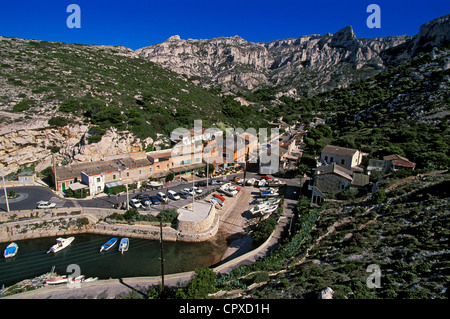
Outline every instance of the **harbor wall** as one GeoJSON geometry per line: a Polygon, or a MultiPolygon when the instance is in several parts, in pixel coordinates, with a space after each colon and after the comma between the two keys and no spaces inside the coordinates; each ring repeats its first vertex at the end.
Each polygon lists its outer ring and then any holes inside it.
{"type": "MultiPolygon", "coordinates": [[[[111,209],[73,208],[61,208],[57,209],[44,211],[40,210],[35,210],[4,213],[0,214],[0,242],[7,242],[28,239],[57,236],[65,236],[86,233],[156,240],[160,239],[160,227],[149,223],[124,224],[104,221],[104,218],[115,212],[124,213],[124,211],[111,209]]],[[[216,213],[214,220],[208,229],[200,232],[192,232],[180,231],[167,224],[162,228],[164,241],[175,241],[198,242],[209,240],[218,232],[220,218],[216,213]]]]}

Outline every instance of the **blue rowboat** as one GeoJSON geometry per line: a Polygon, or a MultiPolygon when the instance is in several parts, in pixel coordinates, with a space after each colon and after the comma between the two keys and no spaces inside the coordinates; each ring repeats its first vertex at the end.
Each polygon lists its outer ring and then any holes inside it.
{"type": "Polygon", "coordinates": [[[6,248],[4,252],[4,256],[5,258],[9,258],[14,257],[17,253],[19,248],[17,244],[13,242],[14,243],[9,244],[6,248]]]}
{"type": "Polygon", "coordinates": [[[122,254],[125,251],[127,251],[129,246],[129,239],[127,238],[122,238],[119,245],[119,249],[118,249],[122,254]]]}
{"type": "Polygon", "coordinates": [[[118,239],[116,238],[111,238],[111,239],[101,246],[100,252],[104,250],[108,250],[113,246],[114,246],[118,239]]]}

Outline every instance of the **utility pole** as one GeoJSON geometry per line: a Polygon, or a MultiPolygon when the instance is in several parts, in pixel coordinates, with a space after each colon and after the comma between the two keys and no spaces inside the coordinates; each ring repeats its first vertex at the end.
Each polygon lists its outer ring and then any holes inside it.
{"type": "Polygon", "coordinates": [[[160,218],[160,241],[161,263],[161,294],[164,290],[165,285],[164,280],[164,265],[163,246],[163,238],[162,225],[162,221],[160,218]]]}
{"type": "Polygon", "coordinates": [[[194,184],[195,172],[193,168],[192,170],[192,211],[194,211],[194,209],[195,195],[194,184]]]}
{"type": "Polygon", "coordinates": [[[248,147],[245,155],[244,172],[243,182],[242,186],[245,186],[246,182],[246,175],[247,169],[247,165],[249,158],[249,153],[248,155],[249,149],[248,147]]]}
{"type": "Polygon", "coordinates": [[[2,169],[2,173],[3,185],[5,196],[6,204],[7,208],[7,212],[10,212],[9,204],[8,200],[8,196],[5,182],[3,168],[2,169]]]}

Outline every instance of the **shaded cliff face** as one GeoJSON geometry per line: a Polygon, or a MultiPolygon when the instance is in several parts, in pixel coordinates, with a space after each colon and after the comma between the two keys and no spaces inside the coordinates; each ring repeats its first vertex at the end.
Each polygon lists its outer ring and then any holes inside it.
{"type": "Polygon", "coordinates": [[[206,87],[221,85],[226,91],[243,88],[253,90],[265,85],[278,85],[284,89],[296,88],[300,94],[315,93],[338,87],[345,87],[353,81],[363,79],[375,74],[391,65],[400,63],[419,53],[447,43],[450,38],[450,14],[424,24],[421,28],[419,34],[414,37],[400,36],[366,39],[358,39],[350,25],[333,34],[321,35],[308,35],[293,39],[278,40],[267,43],[251,43],[237,36],[229,38],[224,37],[199,40],[183,40],[178,36],[173,36],[164,42],[137,50],[136,54],[180,74],[184,74],[206,87]]]}

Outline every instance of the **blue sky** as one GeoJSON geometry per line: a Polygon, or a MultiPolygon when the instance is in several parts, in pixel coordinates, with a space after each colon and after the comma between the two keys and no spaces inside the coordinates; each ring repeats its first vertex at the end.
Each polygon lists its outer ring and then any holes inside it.
{"type": "Polygon", "coordinates": [[[251,42],[266,42],[279,39],[298,37],[304,35],[334,33],[348,25],[352,25],[358,38],[408,34],[412,36],[418,33],[421,24],[450,13],[450,1],[446,0],[409,1],[401,0],[349,0],[343,1],[320,0],[308,1],[294,0],[260,1],[250,0],[205,1],[201,0],[169,0],[163,1],[143,0],[0,0],[0,35],[20,38],[88,44],[123,45],[134,50],[149,45],[162,42],[172,35],[179,35],[183,39],[200,39],[238,35],[251,42]],[[365,22],[370,14],[366,12],[367,6],[373,3],[381,7],[381,29],[369,29],[365,22]],[[66,22],[69,15],[66,10],[70,4],[77,4],[81,9],[81,28],[68,29],[66,22]]]}

